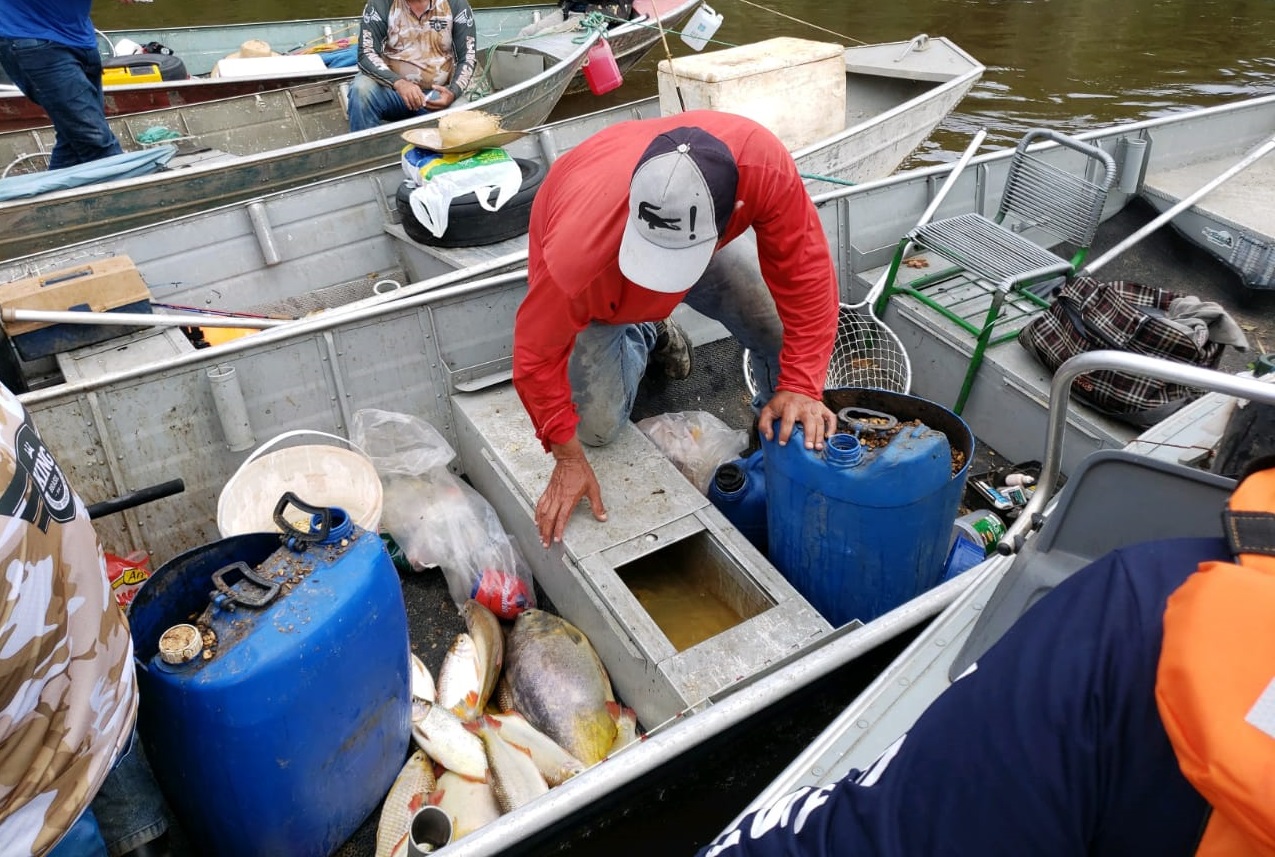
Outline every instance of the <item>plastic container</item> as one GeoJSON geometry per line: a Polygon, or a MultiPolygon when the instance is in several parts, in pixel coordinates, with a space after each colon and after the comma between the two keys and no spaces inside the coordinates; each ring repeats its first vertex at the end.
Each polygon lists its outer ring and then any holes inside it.
{"type": "Polygon", "coordinates": [[[743,535],[764,555],[768,548],[764,459],[762,452],[759,448],[750,456],[721,464],[715,472],[707,493],[708,498],[743,535]]]}
{"type": "Polygon", "coordinates": [[[696,51],[701,51],[716,32],[723,22],[723,16],[706,4],[701,4],[696,10],[681,33],[682,41],[696,51]]]}
{"type": "Polygon", "coordinates": [[[586,81],[592,93],[596,95],[602,95],[615,89],[623,83],[623,78],[609,43],[605,38],[599,38],[587,52],[583,70],[586,81]]]}
{"type": "Polygon", "coordinates": [[[273,510],[282,495],[291,492],[315,505],[346,509],[356,525],[374,533],[378,531],[382,510],[382,484],[371,460],[348,439],[321,431],[302,429],[283,433],[264,443],[251,453],[227,482],[219,496],[217,510],[218,531],[224,537],[254,532],[279,532],[273,518],[273,510]],[[309,445],[288,447],[268,452],[275,445],[287,439],[300,436],[315,436],[337,441],[349,448],[326,445],[309,445]]]}
{"type": "Polygon", "coordinates": [[[407,621],[399,579],[378,535],[353,527],[344,511],[332,509],[330,526],[299,536],[259,533],[232,536],[188,551],[163,565],[138,595],[130,614],[140,693],[139,731],[157,780],[190,840],[205,854],[330,855],[353,834],[386,795],[400,769],[410,743],[410,675],[407,621]],[[189,635],[190,622],[206,633],[197,648],[189,635]]]}
{"type": "Polygon", "coordinates": [[[806,599],[835,627],[856,619],[868,622],[928,590],[940,582],[974,441],[967,425],[953,413],[926,400],[881,390],[829,390],[824,397],[835,412],[849,404],[893,415],[903,424],[885,445],[871,449],[851,434],[833,435],[822,453],[806,450],[799,427],[785,446],[764,439],[769,559],[806,599]],[[953,459],[962,463],[954,474],[953,459]]]}
{"type": "Polygon", "coordinates": [[[963,532],[953,539],[945,564],[941,582],[945,582],[970,569],[982,562],[988,556],[983,545],[970,540],[963,532]]]}

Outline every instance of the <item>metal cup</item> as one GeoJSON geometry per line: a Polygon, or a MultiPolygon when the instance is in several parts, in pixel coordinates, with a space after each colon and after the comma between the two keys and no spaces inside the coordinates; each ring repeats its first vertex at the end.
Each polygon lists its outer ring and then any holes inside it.
{"type": "Polygon", "coordinates": [[[453,831],[451,818],[447,812],[434,805],[425,805],[413,817],[409,828],[408,845],[408,857],[422,857],[451,843],[453,831]]]}

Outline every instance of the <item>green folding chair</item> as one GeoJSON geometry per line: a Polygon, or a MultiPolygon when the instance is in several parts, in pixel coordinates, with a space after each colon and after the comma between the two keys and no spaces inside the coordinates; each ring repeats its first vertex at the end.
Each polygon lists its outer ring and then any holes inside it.
{"type": "Polygon", "coordinates": [[[900,242],[887,273],[886,284],[875,308],[879,318],[894,295],[904,294],[937,311],[976,338],[974,347],[954,410],[961,413],[988,346],[1014,339],[1024,323],[1049,304],[1038,292],[1060,279],[1073,277],[1083,263],[1098,227],[1107,194],[1116,177],[1116,163],[1107,152],[1050,129],[1033,129],[1018,144],[1008,172],[1004,193],[994,219],[973,212],[930,222],[910,231],[900,242]],[[1080,168],[1065,169],[1042,158],[1040,151],[1028,151],[1033,143],[1048,139],[1084,155],[1080,168]],[[904,282],[899,278],[904,258],[912,247],[938,257],[938,271],[904,282]],[[1060,245],[1072,248],[1066,257],[1050,248],[1060,245]]]}

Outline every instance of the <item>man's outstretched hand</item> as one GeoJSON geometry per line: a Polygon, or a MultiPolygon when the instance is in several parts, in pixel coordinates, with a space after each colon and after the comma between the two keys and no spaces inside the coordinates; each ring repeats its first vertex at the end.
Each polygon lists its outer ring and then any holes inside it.
{"type": "Polygon", "coordinates": [[[602,501],[600,485],[584,453],[583,446],[577,437],[567,443],[553,445],[552,450],[555,460],[555,465],[548,484],[536,506],[535,519],[544,548],[561,541],[567,522],[581,499],[587,497],[594,516],[598,521],[607,521],[607,514],[602,501]]]}
{"type": "Polygon", "coordinates": [[[778,441],[782,446],[788,442],[794,425],[801,424],[803,432],[805,449],[823,450],[825,439],[836,431],[837,418],[822,402],[798,393],[780,390],[761,409],[758,420],[758,432],[768,440],[774,440],[776,432],[775,422],[778,421],[778,441]]]}

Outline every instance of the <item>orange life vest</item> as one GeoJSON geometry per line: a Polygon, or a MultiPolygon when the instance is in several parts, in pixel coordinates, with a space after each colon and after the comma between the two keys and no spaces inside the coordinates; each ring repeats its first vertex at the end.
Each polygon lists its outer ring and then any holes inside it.
{"type": "Polygon", "coordinates": [[[1235,489],[1223,514],[1226,536],[1237,563],[1204,562],[1168,600],[1156,684],[1158,709],[1184,776],[1213,808],[1197,852],[1200,857],[1275,856],[1275,468],[1248,475],[1235,489]]]}

